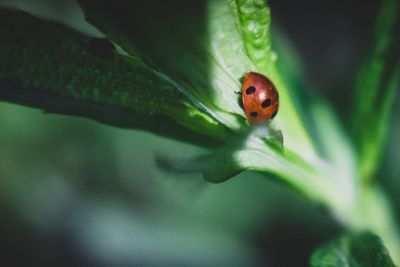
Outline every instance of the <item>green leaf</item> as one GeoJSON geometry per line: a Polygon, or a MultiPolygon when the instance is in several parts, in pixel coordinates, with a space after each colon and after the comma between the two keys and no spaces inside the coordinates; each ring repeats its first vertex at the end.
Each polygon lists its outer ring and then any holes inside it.
{"type": "Polygon", "coordinates": [[[202,172],[205,180],[216,183],[222,182],[245,170],[252,169],[256,169],[257,165],[265,168],[269,168],[273,167],[278,169],[285,166],[279,166],[281,162],[277,162],[270,160],[264,161],[265,157],[282,158],[282,150],[283,142],[281,133],[272,129],[266,125],[259,125],[249,129],[248,133],[244,134],[233,139],[226,145],[209,154],[204,155],[193,159],[173,160],[162,157],[157,158],[159,165],[169,170],[181,172],[202,172]],[[245,156],[250,153],[249,157],[245,156]]]}
{"type": "MultiPolygon", "coordinates": [[[[7,34],[11,36],[6,43],[5,59],[15,67],[2,69],[5,78],[21,86],[31,94],[26,94],[25,104],[35,98],[35,92],[49,93],[91,103],[112,105],[133,110],[139,114],[129,118],[144,128],[168,135],[168,121],[163,120],[167,115],[179,125],[227,144],[210,157],[209,166],[203,170],[207,180],[217,182],[227,179],[239,171],[250,169],[275,173],[300,191],[321,197],[319,188],[321,183],[315,180],[319,175],[311,165],[302,159],[310,155],[307,149],[299,149],[306,143],[297,138],[303,136],[304,128],[297,129],[296,134],[283,133],[288,144],[284,152],[275,150],[282,143],[267,124],[261,127],[250,127],[239,104],[240,81],[246,72],[258,69],[253,62],[260,64],[252,55],[269,43],[269,39],[259,47],[250,47],[246,53],[245,44],[251,44],[257,36],[246,35],[246,41],[242,32],[237,30],[237,21],[232,12],[232,6],[226,1],[195,2],[190,5],[173,5],[178,2],[162,2],[156,11],[151,4],[142,2],[120,1],[118,5],[104,1],[91,1],[81,0],[81,4],[89,20],[131,55],[126,56],[96,48],[92,51],[81,41],[82,35],[72,32],[58,24],[36,19],[25,14],[20,18],[9,18],[17,30],[7,34]],[[13,46],[20,39],[27,43],[22,50],[13,46]],[[163,7],[177,7],[168,12],[163,12],[163,7]],[[47,57],[51,59],[50,64],[40,59],[47,57]],[[232,140],[233,132],[241,133],[232,140]],[[300,152],[303,156],[299,156],[292,151],[300,152]],[[29,52],[26,56],[20,50],[29,52]],[[29,91],[31,87],[37,91],[29,91]]],[[[69,106],[58,105],[63,101],[39,97],[47,106],[46,110],[70,114],[78,114],[69,106]]],[[[269,25],[265,24],[263,16],[269,17],[265,3],[260,3],[263,11],[255,17],[250,16],[246,19],[262,21],[258,26],[264,33],[263,38],[269,38],[269,25]]],[[[108,122],[119,117],[103,112],[94,112],[108,118],[108,122]]],[[[184,130],[180,136],[177,129],[172,134],[177,138],[191,134],[184,130]]],[[[283,98],[283,106],[289,109],[295,107],[283,98]]],[[[12,102],[21,97],[21,92],[14,91],[12,102]]],[[[84,110],[88,104],[79,102],[79,107],[84,110]]],[[[198,139],[196,135],[191,135],[190,139],[198,139]]],[[[300,118],[295,113],[292,119],[300,118]]],[[[88,110],[101,109],[97,106],[88,110]]],[[[2,98],[7,98],[8,90],[2,98]]],[[[253,7],[259,8],[260,2],[253,7]]],[[[291,125],[297,126],[294,120],[291,125]]]]}
{"type": "Polygon", "coordinates": [[[223,147],[219,148],[212,153],[209,153],[193,159],[169,159],[165,157],[159,157],[158,160],[159,165],[171,171],[186,172],[202,172],[205,180],[215,183],[222,182],[244,170],[252,170],[272,174],[280,179],[278,180],[287,185],[296,191],[312,200],[322,203],[326,203],[335,197],[336,190],[331,190],[336,187],[336,181],[327,179],[326,174],[296,154],[288,150],[282,148],[282,136],[280,132],[270,128],[268,125],[257,125],[249,129],[247,133],[233,139],[223,147]]]}
{"type": "Polygon", "coordinates": [[[227,52],[232,53],[231,42],[221,42],[221,38],[231,41],[226,37],[235,36],[234,25],[230,25],[233,32],[229,32],[226,28],[230,22],[225,20],[230,7],[223,1],[208,2],[200,1],[193,1],[184,4],[180,1],[125,1],[121,0],[115,2],[103,1],[81,0],[79,2],[83,8],[88,21],[98,28],[108,37],[118,43],[122,36],[130,41],[119,44],[128,52],[136,49],[155,68],[169,77],[183,94],[193,101],[198,108],[207,113],[220,123],[235,131],[240,131],[246,124],[246,120],[238,103],[238,96],[235,92],[240,91],[240,85],[239,78],[247,72],[243,66],[251,66],[250,62],[245,56],[234,58],[234,54],[225,59],[227,52]],[[224,67],[224,60],[232,60],[230,64],[236,74],[224,67]],[[220,19],[218,25],[224,26],[222,28],[212,29],[208,27],[214,23],[216,19],[220,19]],[[225,36],[220,35],[222,30],[225,36]]]}
{"type": "Polygon", "coordinates": [[[285,140],[285,147],[297,153],[307,159],[313,159],[316,155],[314,146],[304,126],[304,124],[300,115],[299,108],[293,100],[293,89],[287,86],[288,81],[283,77],[279,73],[275,63],[279,59],[274,51],[271,50],[270,17],[270,9],[264,0],[247,1],[243,0],[229,0],[235,19],[236,24],[242,37],[245,49],[243,49],[254,64],[257,71],[266,75],[273,81],[278,90],[280,98],[280,110],[276,119],[276,127],[281,130],[285,140]]]}
{"type": "Polygon", "coordinates": [[[400,79],[400,36],[399,32],[400,22],[400,3],[396,0],[385,0],[378,16],[369,54],[362,65],[357,77],[355,87],[355,95],[353,123],[354,127],[353,132],[360,157],[360,162],[361,178],[365,180],[371,179],[375,172],[388,134],[390,114],[394,103],[396,91],[399,87],[400,79]]]}
{"type": "Polygon", "coordinates": [[[190,98],[202,110],[227,127],[239,133],[245,132],[248,125],[243,111],[238,104],[239,98],[235,92],[241,91],[241,80],[248,71],[258,71],[270,77],[277,86],[280,96],[280,110],[274,122],[281,131],[286,140],[285,147],[300,154],[307,159],[315,156],[314,148],[305,129],[287,88],[279,75],[275,66],[276,54],[271,51],[269,26],[270,16],[269,8],[264,1],[192,1],[188,4],[184,4],[180,1],[119,1],[111,3],[107,1],[79,0],[88,21],[97,27],[111,39],[120,44],[127,51],[136,50],[157,69],[164,73],[179,85],[181,92],[190,98]]]}
{"type": "Polygon", "coordinates": [[[379,237],[368,232],[363,232],[361,233],[351,234],[345,235],[326,244],[315,250],[312,255],[310,261],[310,265],[313,267],[331,267],[340,266],[363,267],[374,267],[378,266],[383,267],[390,267],[395,266],[391,259],[387,250],[379,237]]]}
{"type": "Polygon", "coordinates": [[[246,53],[255,65],[258,70],[270,70],[266,73],[270,73],[275,61],[274,56],[271,52],[270,31],[270,20],[271,22],[270,10],[265,1],[259,0],[255,1],[229,0],[229,2],[232,7],[236,22],[243,40],[246,53]]]}
{"type": "Polygon", "coordinates": [[[344,198],[343,190],[354,191],[348,195],[354,195],[356,190],[355,186],[355,178],[358,174],[357,163],[357,156],[355,152],[354,146],[351,140],[339,119],[332,106],[326,101],[314,99],[313,101],[310,101],[310,109],[312,120],[315,126],[315,131],[317,135],[314,137],[319,141],[316,141],[321,152],[321,157],[325,158],[333,168],[332,173],[335,180],[343,188],[338,198],[344,198]]]}
{"type": "Polygon", "coordinates": [[[123,56],[117,53],[110,42],[105,39],[92,38],[73,31],[60,24],[39,19],[26,13],[7,9],[0,9],[0,25],[8,25],[0,30],[0,99],[41,108],[48,112],[86,116],[104,122],[119,126],[146,129],[156,133],[196,143],[211,144],[227,138],[231,135],[230,131],[194,106],[190,100],[180,92],[170,80],[144,63],[139,58],[123,56]]]}
{"type": "Polygon", "coordinates": [[[134,51],[148,64],[164,74],[197,108],[206,113],[217,122],[239,134],[235,138],[226,139],[226,144],[215,152],[193,160],[187,160],[173,164],[163,161],[164,166],[168,166],[185,171],[202,171],[208,181],[221,182],[243,170],[254,170],[272,173],[312,199],[328,202],[335,197],[329,191],[335,183],[328,174],[332,169],[317,168],[326,165],[318,157],[287,87],[281,78],[275,65],[276,55],[270,49],[269,8],[264,1],[253,1],[250,5],[242,1],[235,2],[222,0],[210,1],[192,1],[188,4],[184,4],[180,1],[119,1],[111,3],[107,1],[80,0],[86,19],[100,30],[110,39],[118,43],[127,51],[134,51]],[[279,114],[271,124],[254,127],[249,125],[239,104],[240,96],[235,93],[241,90],[241,80],[248,71],[258,71],[271,77],[278,88],[281,98],[279,114]],[[284,141],[284,150],[276,150],[280,138],[274,134],[272,128],[281,131],[284,141]],[[263,63],[265,59],[272,64],[263,63]]]}

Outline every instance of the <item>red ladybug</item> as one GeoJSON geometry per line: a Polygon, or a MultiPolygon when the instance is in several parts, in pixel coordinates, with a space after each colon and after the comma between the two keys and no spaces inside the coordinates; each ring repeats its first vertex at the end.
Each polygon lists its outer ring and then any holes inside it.
{"type": "Polygon", "coordinates": [[[251,123],[256,124],[262,123],[274,118],[276,116],[279,106],[279,96],[276,88],[272,81],[265,76],[259,73],[253,72],[248,72],[245,77],[242,88],[242,98],[244,110],[246,115],[248,119],[251,123]]]}

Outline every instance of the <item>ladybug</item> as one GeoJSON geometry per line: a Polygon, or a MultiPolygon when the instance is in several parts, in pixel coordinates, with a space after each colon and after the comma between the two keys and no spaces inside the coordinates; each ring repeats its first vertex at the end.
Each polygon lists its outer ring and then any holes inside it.
{"type": "Polygon", "coordinates": [[[246,74],[243,82],[242,91],[242,98],[244,110],[247,117],[251,124],[259,124],[265,122],[272,119],[276,116],[279,106],[279,96],[276,88],[272,81],[265,76],[259,73],[254,72],[250,72],[246,74]]]}

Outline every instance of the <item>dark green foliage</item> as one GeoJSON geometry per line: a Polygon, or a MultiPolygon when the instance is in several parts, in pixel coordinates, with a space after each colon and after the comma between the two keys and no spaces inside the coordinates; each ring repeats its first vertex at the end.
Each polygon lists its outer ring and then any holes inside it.
{"type": "Polygon", "coordinates": [[[317,249],[311,256],[310,263],[312,267],[332,267],[339,266],[362,267],[394,267],[394,265],[387,250],[379,237],[367,232],[351,234],[339,238],[324,245],[317,249]]]}
{"type": "Polygon", "coordinates": [[[197,110],[183,94],[179,92],[171,82],[136,58],[120,55],[109,45],[100,44],[89,37],[73,31],[60,24],[41,20],[19,11],[4,9],[0,9],[0,24],[9,26],[0,32],[0,79],[2,83],[0,93],[3,100],[21,103],[41,108],[49,112],[53,112],[88,116],[117,126],[148,129],[158,133],[197,143],[211,144],[228,135],[230,131],[207,122],[212,119],[197,110]],[[205,141],[198,133],[212,136],[211,140],[205,141]]]}

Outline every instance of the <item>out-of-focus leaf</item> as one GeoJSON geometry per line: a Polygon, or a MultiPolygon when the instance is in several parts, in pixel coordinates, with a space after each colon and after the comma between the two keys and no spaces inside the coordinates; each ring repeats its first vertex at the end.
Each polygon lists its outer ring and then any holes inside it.
{"type": "Polygon", "coordinates": [[[366,267],[374,267],[378,266],[383,267],[395,267],[387,250],[379,237],[368,232],[363,232],[361,233],[351,234],[343,236],[324,245],[315,250],[311,256],[310,263],[312,267],[333,267],[337,266],[366,267]]]}
{"type": "Polygon", "coordinates": [[[396,90],[399,86],[400,78],[400,36],[399,32],[400,26],[400,3],[396,0],[385,0],[378,16],[369,54],[362,66],[358,74],[355,86],[356,93],[355,95],[353,123],[354,127],[353,135],[359,150],[360,160],[361,178],[369,180],[372,176],[377,168],[383,147],[388,133],[390,112],[394,102],[396,90]]]}
{"type": "Polygon", "coordinates": [[[357,186],[355,182],[355,178],[358,174],[357,165],[357,158],[354,147],[349,136],[347,134],[335,112],[331,106],[325,101],[315,99],[310,102],[310,111],[316,134],[315,138],[315,142],[318,146],[320,150],[321,156],[325,158],[331,169],[332,177],[339,188],[342,188],[336,193],[340,194],[336,198],[337,203],[342,202],[344,206],[345,206],[354,201],[353,199],[356,194],[357,186]]]}
{"type": "Polygon", "coordinates": [[[156,133],[203,144],[211,144],[217,140],[225,139],[232,134],[229,130],[201,111],[166,78],[135,57],[127,57],[116,53],[112,44],[105,39],[91,38],[73,31],[60,24],[35,18],[26,13],[8,9],[0,9],[0,25],[7,25],[0,30],[0,99],[41,108],[49,112],[87,116],[114,125],[151,130],[156,133]],[[211,139],[204,136],[211,136],[211,139]]]}
{"type": "Polygon", "coordinates": [[[278,25],[274,24],[274,27],[271,28],[271,34],[273,38],[271,38],[271,46],[274,52],[276,53],[278,60],[276,60],[276,66],[278,71],[282,77],[285,77],[285,83],[290,89],[290,93],[295,104],[297,108],[304,108],[299,104],[305,101],[304,96],[301,91],[304,86],[304,67],[299,52],[289,38],[281,29],[278,25]]]}

